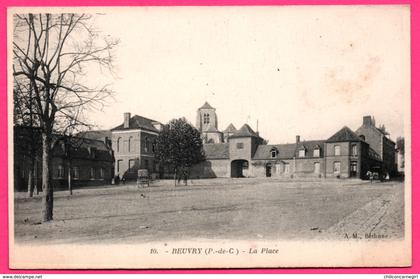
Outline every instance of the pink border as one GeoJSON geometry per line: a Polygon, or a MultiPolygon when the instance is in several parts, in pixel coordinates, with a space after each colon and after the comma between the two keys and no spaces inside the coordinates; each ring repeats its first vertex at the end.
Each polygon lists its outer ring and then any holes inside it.
{"type": "Polygon", "coordinates": [[[419,244],[420,223],[419,219],[420,205],[416,202],[420,194],[417,176],[420,172],[417,168],[420,155],[418,140],[420,135],[419,122],[420,112],[415,111],[418,105],[420,107],[420,96],[414,92],[420,92],[420,11],[420,2],[413,0],[325,0],[237,0],[147,0],[140,1],[132,0],[104,0],[100,1],[94,0],[23,0],[19,1],[3,0],[0,4],[0,95],[0,146],[4,149],[0,153],[0,263],[0,274],[32,274],[83,273],[87,274],[96,273],[114,274],[129,273],[209,273],[214,274],[229,273],[233,274],[258,273],[283,273],[287,274],[300,273],[308,274],[313,273],[350,273],[354,274],[377,273],[390,274],[401,273],[420,274],[420,253],[419,244]],[[6,63],[7,59],[7,29],[6,25],[7,17],[7,8],[15,6],[149,6],[202,6],[263,5],[350,5],[352,4],[368,4],[372,5],[383,4],[406,4],[411,6],[411,63],[412,71],[411,80],[412,92],[411,96],[412,106],[412,186],[412,212],[413,220],[412,224],[413,242],[413,265],[409,268],[346,268],[326,269],[242,269],[218,270],[85,270],[10,270],[8,266],[8,207],[7,190],[8,186],[7,149],[7,67],[6,63]]]}

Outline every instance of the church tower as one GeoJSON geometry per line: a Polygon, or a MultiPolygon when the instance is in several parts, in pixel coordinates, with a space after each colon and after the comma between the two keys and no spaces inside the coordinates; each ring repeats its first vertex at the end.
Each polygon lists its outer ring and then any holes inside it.
{"type": "Polygon", "coordinates": [[[223,142],[223,133],[218,131],[218,124],[217,120],[216,109],[209,105],[206,101],[205,104],[199,108],[197,112],[196,127],[200,132],[204,143],[219,143],[223,142]]]}

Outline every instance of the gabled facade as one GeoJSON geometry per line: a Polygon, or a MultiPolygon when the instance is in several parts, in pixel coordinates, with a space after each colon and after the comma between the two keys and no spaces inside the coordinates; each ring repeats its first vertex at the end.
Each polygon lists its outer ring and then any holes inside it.
{"type": "MultiPolygon", "coordinates": [[[[283,177],[288,178],[293,177],[333,178],[365,178],[368,171],[384,174],[388,170],[387,165],[396,162],[390,151],[393,146],[386,147],[386,140],[382,138],[375,139],[375,134],[371,136],[375,131],[368,133],[368,138],[364,138],[347,127],[342,128],[326,140],[319,140],[301,141],[300,136],[296,136],[296,141],[292,144],[279,144],[271,145],[263,144],[264,140],[260,137],[258,132],[254,132],[249,125],[245,123],[238,131],[231,123],[224,132],[223,143],[206,143],[204,149],[207,160],[193,168],[192,177],[283,177]],[[381,154],[370,146],[373,138],[380,143],[381,154]],[[215,152],[219,156],[214,156],[215,152]]],[[[215,109],[206,103],[202,108],[213,110],[216,119],[215,109]]],[[[364,117],[364,127],[367,121],[364,117]]],[[[357,131],[363,131],[364,128],[357,131]]]]}
{"type": "Polygon", "coordinates": [[[140,169],[148,169],[150,173],[158,173],[157,165],[154,158],[154,144],[162,125],[157,121],[146,118],[141,116],[135,115],[131,117],[131,113],[124,113],[123,123],[115,128],[111,129],[112,137],[112,146],[114,151],[115,161],[115,175],[121,179],[132,179],[137,178],[137,171],[140,169]]]}
{"type": "Polygon", "coordinates": [[[363,116],[363,124],[356,130],[356,134],[360,136],[377,154],[379,154],[380,158],[383,162],[383,171],[393,174],[396,174],[397,170],[395,155],[395,142],[390,139],[388,134],[376,127],[375,122],[372,116],[363,116]]]}
{"type": "Polygon", "coordinates": [[[229,124],[227,128],[223,131],[223,134],[224,142],[228,142],[229,141],[229,137],[230,137],[237,132],[237,130],[235,126],[231,123],[232,124],[229,124]]]}
{"type": "MultiPolygon", "coordinates": [[[[71,137],[55,134],[53,137],[55,143],[52,150],[51,176],[53,187],[57,189],[62,189],[68,187],[69,179],[73,187],[110,184],[114,174],[114,158],[110,140],[106,135],[100,139],[92,138],[80,135],[71,137]]],[[[41,136],[39,129],[21,126],[14,126],[14,182],[16,191],[26,191],[27,187],[29,176],[33,177],[34,184],[40,192],[42,171],[41,136]]]]}
{"type": "MultiPolygon", "coordinates": [[[[203,148],[206,157],[205,161],[192,167],[190,176],[192,178],[229,177],[270,177],[297,178],[301,177],[320,178],[365,178],[368,171],[385,174],[395,162],[395,157],[391,154],[392,142],[382,133],[365,117],[362,127],[355,133],[349,127],[344,127],[325,140],[302,140],[297,135],[294,143],[286,144],[264,144],[264,139],[247,124],[242,125],[239,130],[231,123],[222,133],[218,129],[216,110],[206,102],[203,106],[197,110],[197,120],[196,127],[200,132],[204,143],[203,148]]],[[[136,178],[138,169],[148,169],[152,176],[167,177],[171,176],[170,170],[159,168],[154,159],[154,142],[160,131],[162,125],[157,121],[136,115],[132,117],[129,113],[125,113],[123,123],[111,130],[112,147],[115,158],[114,174],[122,178],[136,178]]],[[[98,138],[102,133],[98,133],[91,135],[98,138]]]]}
{"type": "Polygon", "coordinates": [[[218,130],[218,124],[216,112],[216,108],[211,107],[206,101],[205,104],[199,108],[197,112],[196,127],[200,132],[202,136],[203,143],[223,143],[223,133],[218,130]]]}

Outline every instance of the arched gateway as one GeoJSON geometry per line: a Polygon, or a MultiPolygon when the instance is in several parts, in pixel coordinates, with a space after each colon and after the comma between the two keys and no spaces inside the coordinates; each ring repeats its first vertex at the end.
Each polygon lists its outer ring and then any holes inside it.
{"type": "Polygon", "coordinates": [[[231,163],[231,177],[237,178],[240,177],[245,177],[244,173],[244,169],[245,171],[247,170],[249,166],[249,162],[246,160],[241,159],[239,160],[233,160],[231,163]]]}

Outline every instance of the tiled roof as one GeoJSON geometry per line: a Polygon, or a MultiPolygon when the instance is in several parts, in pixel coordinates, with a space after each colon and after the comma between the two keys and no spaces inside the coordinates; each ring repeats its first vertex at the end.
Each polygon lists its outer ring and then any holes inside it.
{"type": "Polygon", "coordinates": [[[81,132],[76,136],[80,137],[97,140],[102,140],[102,141],[106,138],[111,139],[111,131],[109,130],[92,130],[94,131],[89,131],[81,132]]]}
{"type": "Polygon", "coordinates": [[[305,148],[306,152],[306,154],[305,158],[312,157],[313,155],[313,151],[317,148],[321,149],[320,150],[320,155],[322,158],[323,154],[323,148],[325,141],[326,140],[312,140],[310,141],[302,141],[298,143],[297,148],[298,149],[305,148]]]}
{"type": "Polygon", "coordinates": [[[237,130],[235,126],[231,123],[223,132],[226,133],[232,133],[237,132],[237,130]]]}
{"type": "Polygon", "coordinates": [[[228,159],[229,157],[229,144],[225,143],[219,143],[215,144],[204,144],[203,146],[204,154],[205,152],[206,159],[228,159]]]}
{"type": "Polygon", "coordinates": [[[357,141],[362,141],[360,137],[354,132],[349,128],[346,126],[344,126],[344,127],[328,139],[327,142],[338,142],[357,141]]]}
{"type": "Polygon", "coordinates": [[[259,145],[253,157],[253,159],[271,159],[271,149],[276,148],[278,152],[277,157],[277,159],[289,159],[294,157],[295,156],[296,144],[280,144],[276,145],[259,145]]]}
{"type": "Polygon", "coordinates": [[[209,105],[207,101],[206,101],[203,106],[202,106],[198,109],[215,109],[213,107],[209,105]]]}
{"type": "Polygon", "coordinates": [[[231,136],[231,138],[244,137],[259,137],[257,133],[256,134],[248,124],[244,124],[240,129],[231,136]]]}
{"type": "Polygon", "coordinates": [[[376,127],[373,125],[363,125],[361,126],[354,132],[358,135],[363,135],[363,129],[370,129],[378,134],[383,136],[383,138],[384,138],[391,142],[395,144],[395,142],[391,140],[388,136],[389,136],[389,133],[385,133],[380,129],[376,127]]]}
{"type": "Polygon", "coordinates": [[[124,128],[124,124],[122,124],[110,130],[113,131],[121,130],[136,129],[141,129],[148,130],[154,132],[160,132],[153,125],[153,123],[159,123],[159,122],[154,120],[143,117],[138,115],[135,115],[129,119],[129,128],[124,128]]]}
{"type": "Polygon", "coordinates": [[[74,158],[89,158],[91,157],[90,152],[95,152],[95,157],[93,157],[97,160],[109,161],[113,161],[113,158],[111,150],[103,141],[97,140],[83,139],[83,140],[80,144],[80,145],[75,144],[75,145],[71,150],[71,156],[74,158]],[[91,151],[88,150],[90,149],[91,151]]]}
{"type": "MultiPolygon", "coordinates": [[[[93,159],[98,160],[108,161],[112,162],[114,160],[111,147],[107,145],[104,141],[100,140],[91,139],[83,137],[77,136],[72,137],[61,135],[56,133],[52,135],[55,144],[52,152],[53,156],[65,156],[66,143],[69,143],[70,149],[70,159],[85,159],[89,160],[93,159]],[[93,158],[89,152],[89,149],[95,151],[95,157],[93,158]]],[[[21,141],[27,139],[31,136],[31,133],[33,133],[35,142],[37,149],[41,149],[40,147],[41,143],[39,129],[37,128],[24,127],[20,126],[14,126],[14,132],[15,140],[19,140],[21,141]]]]}

